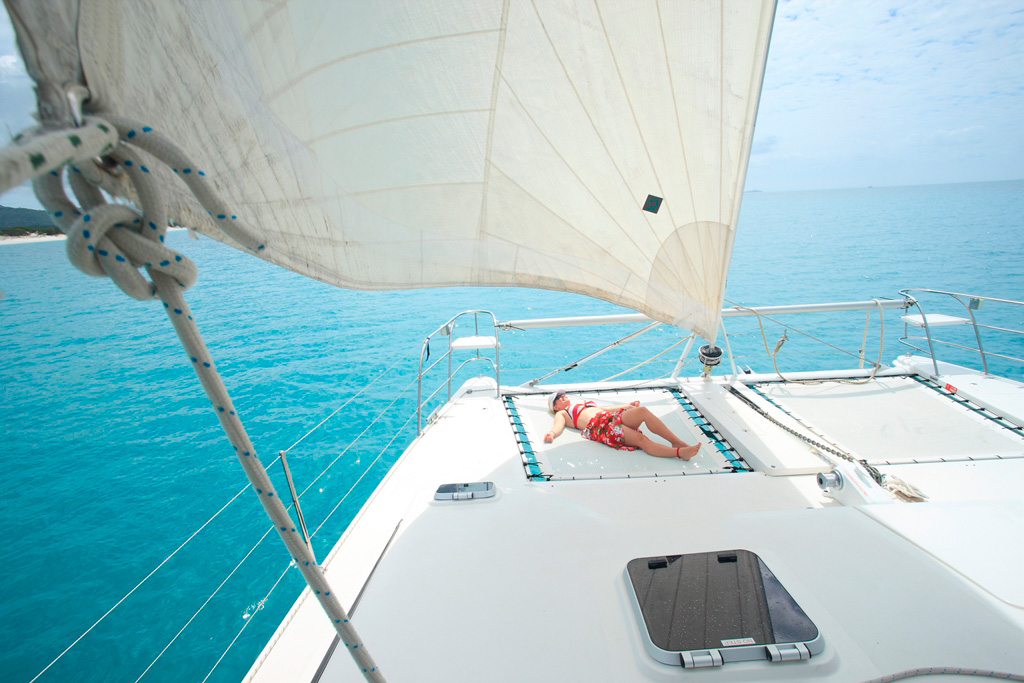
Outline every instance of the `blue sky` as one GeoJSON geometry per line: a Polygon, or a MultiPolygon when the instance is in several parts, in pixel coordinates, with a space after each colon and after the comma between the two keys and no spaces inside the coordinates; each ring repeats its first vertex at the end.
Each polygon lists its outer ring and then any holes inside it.
{"type": "MultiPolygon", "coordinates": [[[[911,2],[895,0],[779,0],[746,187],[766,191],[965,182],[1024,178],[1024,0],[960,0],[956,2],[911,2]]],[[[35,97],[14,46],[13,31],[4,10],[0,10],[0,134],[6,138],[31,124],[35,97]]],[[[28,188],[17,188],[0,197],[1,205],[39,207],[28,188]]]]}

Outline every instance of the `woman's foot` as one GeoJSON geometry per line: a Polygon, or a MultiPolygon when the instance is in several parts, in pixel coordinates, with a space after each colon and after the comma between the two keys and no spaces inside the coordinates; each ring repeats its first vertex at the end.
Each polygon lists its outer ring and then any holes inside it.
{"type": "Polygon", "coordinates": [[[696,445],[676,448],[676,457],[688,461],[698,453],[700,449],[700,444],[694,444],[696,445]]]}

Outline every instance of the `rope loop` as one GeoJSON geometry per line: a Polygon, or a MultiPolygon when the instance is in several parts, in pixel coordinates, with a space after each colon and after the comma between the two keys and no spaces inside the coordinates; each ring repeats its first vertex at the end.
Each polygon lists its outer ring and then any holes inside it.
{"type": "Polygon", "coordinates": [[[60,171],[50,171],[32,181],[36,194],[55,222],[67,235],[66,249],[69,260],[77,268],[90,276],[109,277],[128,296],[137,300],[157,299],[155,286],[137,270],[141,267],[170,275],[182,289],[190,287],[196,281],[197,269],[189,259],[163,245],[163,234],[141,234],[145,217],[131,206],[108,203],[99,191],[72,165],[70,183],[83,208],[77,206],[69,200],[65,192],[60,171]]]}
{"type": "MultiPolygon", "coordinates": [[[[110,115],[107,120],[116,127],[121,138],[128,145],[122,144],[118,150],[122,153],[134,147],[147,152],[170,168],[188,187],[222,232],[240,245],[254,252],[261,252],[266,246],[245,225],[215,191],[204,170],[198,168],[174,142],[151,127],[124,117],[110,115]]],[[[148,173],[145,166],[140,165],[138,159],[125,156],[120,160],[135,181],[139,172],[148,173]]]]}
{"type": "Polygon", "coordinates": [[[80,127],[51,131],[32,130],[16,137],[12,144],[0,149],[0,192],[32,178],[36,194],[59,228],[68,235],[67,251],[70,262],[88,275],[111,278],[129,297],[140,300],[157,298],[157,287],[137,271],[141,267],[168,275],[182,288],[189,288],[196,280],[196,268],[187,258],[163,245],[167,224],[167,207],[149,167],[157,163],[164,164],[182,179],[225,236],[256,254],[266,247],[217,194],[204,171],[196,167],[176,144],[152,128],[121,116],[85,116],[80,127]],[[118,163],[126,171],[136,191],[142,212],[123,204],[109,204],[98,186],[102,174],[92,161],[101,158],[118,163]],[[65,172],[78,205],[67,198],[63,181],[65,172]]]}
{"type": "Polygon", "coordinates": [[[98,117],[87,116],[81,127],[53,131],[38,129],[19,133],[10,144],[0,149],[0,193],[46,173],[55,173],[68,164],[107,154],[114,149],[118,142],[118,133],[114,126],[98,117]]]}

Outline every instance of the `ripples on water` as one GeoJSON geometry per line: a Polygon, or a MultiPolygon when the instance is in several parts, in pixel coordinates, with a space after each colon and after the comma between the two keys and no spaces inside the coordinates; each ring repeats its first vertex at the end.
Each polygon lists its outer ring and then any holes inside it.
{"type": "MultiPolygon", "coordinates": [[[[0,246],[0,321],[4,423],[3,460],[5,544],[0,552],[0,633],[9,645],[0,656],[0,668],[8,680],[29,680],[244,486],[244,477],[158,304],[129,301],[108,282],[75,272],[63,256],[63,242],[0,246]]],[[[317,528],[368,466],[370,473],[313,539],[316,555],[322,559],[415,431],[414,421],[375,465],[371,465],[415,406],[415,369],[421,339],[459,310],[484,308],[505,319],[617,312],[615,306],[573,295],[529,290],[465,288],[394,292],[351,292],[308,281],[207,240],[193,241],[178,231],[168,241],[199,264],[200,280],[188,295],[194,314],[264,464],[398,360],[407,358],[290,454],[289,463],[301,491],[397,396],[400,410],[382,419],[302,497],[308,527],[317,528]]],[[[1024,299],[1024,278],[1020,271],[1024,182],[746,195],[726,298],[748,306],[896,297],[900,287],[929,287],[1024,299]]],[[[254,496],[248,491],[40,680],[134,681],[269,527],[254,496]]],[[[202,680],[240,628],[248,627],[209,680],[240,680],[302,587],[293,569],[265,603],[263,598],[290,562],[276,537],[271,535],[147,675],[146,681],[202,680]]],[[[503,383],[521,383],[586,355],[636,328],[621,327],[518,332],[502,335],[503,383]]],[[[599,380],[648,358],[681,338],[675,330],[657,329],[626,349],[613,351],[561,381],[599,380]]],[[[755,323],[728,321],[739,362],[767,372],[771,365],[751,357],[763,341],[755,323]]],[[[854,352],[859,346],[864,314],[830,320],[826,334],[854,352]]],[[[794,334],[779,358],[784,371],[814,368],[818,354],[794,334]]],[[[886,362],[904,351],[895,344],[898,315],[888,314],[886,362]]],[[[677,356],[670,354],[644,375],[669,373],[677,356]]],[[[866,356],[877,355],[877,323],[872,323],[866,356]]],[[[272,475],[280,491],[286,488],[277,466],[272,475]]],[[[1024,328],[1019,311],[1004,322],[1024,328]]],[[[769,325],[770,346],[781,330],[769,325]]]]}

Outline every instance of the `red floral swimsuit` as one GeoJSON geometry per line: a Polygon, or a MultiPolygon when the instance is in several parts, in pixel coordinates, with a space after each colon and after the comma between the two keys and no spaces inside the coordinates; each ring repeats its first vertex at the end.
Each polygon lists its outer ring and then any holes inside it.
{"type": "MultiPolygon", "coordinates": [[[[631,451],[637,448],[626,445],[621,424],[621,415],[625,408],[609,411],[601,411],[590,420],[582,432],[583,438],[604,444],[617,449],[631,451]]],[[[592,400],[587,402],[570,406],[569,413],[574,427],[579,429],[578,422],[579,416],[585,409],[596,405],[592,400]]]]}

